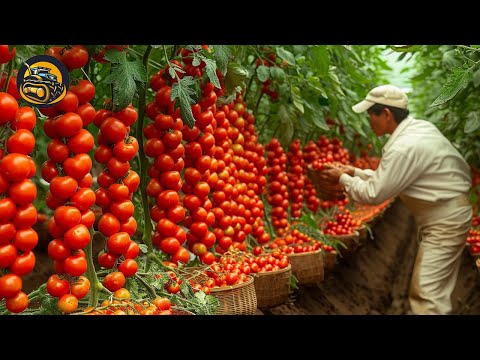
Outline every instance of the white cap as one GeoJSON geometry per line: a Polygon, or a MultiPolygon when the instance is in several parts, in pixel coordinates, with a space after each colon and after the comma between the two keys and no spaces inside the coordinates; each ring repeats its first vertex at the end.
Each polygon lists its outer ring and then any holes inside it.
{"type": "Polygon", "coordinates": [[[375,104],[381,104],[399,108],[402,109],[407,109],[408,102],[408,98],[403,90],[393,85],[383,85],[376,87],[369,92],[364,100],[351,107],[355,113],[361,113],[367,110],[375,104]]]}

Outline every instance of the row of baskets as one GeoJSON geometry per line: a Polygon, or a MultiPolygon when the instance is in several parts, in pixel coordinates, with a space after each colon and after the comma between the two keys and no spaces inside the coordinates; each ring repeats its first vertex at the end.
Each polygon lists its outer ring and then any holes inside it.
{"type": "MultiPolygon", "coordinates": [[[[258,308],[271,308],[285,303],[289,297],[291,286],[291,276],[294,275],[299,284],[307,286],[320,284],[324,279],[325,274],[333,270],[337,262],[337,252],[325,252],[320,249],[312,252],[286,254],[289,258],[289,264],[286,268],[276,271],[255,273],[249,276],[246,282],[239,284],[211,289],[211,294],[219,299],[219,306],[216,315],[252,315],[256,313],[258,308]]],[[[345,257],[353,253],[364,244],[367,238],[367,227],[363,226],[350,235],[339,235],[335,237],[346,246],[339,248],[341,257],[345,257]]],[[[196,278],[197,282],[202,282],[201,278],[196,278]]]]}
{"type": "MultiPolygon", "coordinates": [[[[312,252],[288,254],[290,264],[285,268],[277,271],[256,273],[254,276],[249,276],[249,280],[241,284],[219,288],[212,288],[210,293],[219,299],[219,307],[216,314],[223,315],[251,315],[255,314],[258,308],[268,308],[277,306],[285,303],[288,299],[290,291],[291,276],[292,272],[300,285],[319,285],[324,279],[324,274],[332,270],[337,261],[335,252],[329,253],[325,253],[320,249],[312,252]]],[[[366,228],[362,228],[351,235],[347,235],[339,236],[339,240],[343,242],[346,246],[345,251],[342,255],[354,250],[364,242],[367,237],[367,233],[366,228]]]]}
{"type": "Polygon", "coordinates": [[[319,249],[313,252],[294,254],[289,254],[290,262],[286,268],[277,271],[261,272],[248,277],[247,281],[243,283],[225,287],[211,289],[211,294],[217,297],[219,301],[218,315],[251,315],[255,314],[258,308],[267,308],[276,306],[282,304],[287,301],[289,296],[292,271],[294,268],[294,273],[299,283],[304,284],[319,283],[323,281],[324,273],[322,250],[319,249]]]}

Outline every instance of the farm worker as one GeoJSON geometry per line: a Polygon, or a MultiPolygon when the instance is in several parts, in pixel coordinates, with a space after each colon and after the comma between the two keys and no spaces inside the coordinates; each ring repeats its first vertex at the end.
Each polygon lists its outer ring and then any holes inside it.
{"type": "Polygon", "coordinates": [[[414,216],[417,225],[419,246],[415,261],[410,287],[409,300],[411,311],[415,314],[448,314],[452,311],[451,296],[456,283],[465,242],[472,222],[472,208],[468,196],[471,185],[470,167],[449,140],[431,122],[416,119],[409,115],[407,95],[398,87],[391,85],[383,85],[374,88],[367,95],[365,99],[352,107],[354,112],[361,113],[367,111],[370,117],[370,125],[377,136],[392,134],[383,147],[381,160],[376,171],[359,169],[352,166],[331,166],[322,173],[323,180],[342,184],[354,202],[369,204],[378,204],[391,197],[398,196],[404,203],[414,216]]]}

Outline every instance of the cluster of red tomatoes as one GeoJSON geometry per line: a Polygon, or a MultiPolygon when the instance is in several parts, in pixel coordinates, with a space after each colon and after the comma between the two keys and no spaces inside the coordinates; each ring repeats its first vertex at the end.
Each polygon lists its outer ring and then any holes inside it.
{"type": "MultiPolygon", "coordinates": [[[[16,46],[10,49],[10,45],[0,45],[0,64],[5,64],[11,61],[15,57],[16,53],[16,46]]],[[[7,88],[6,92],[12,96],[17,100],[20,100],[21,97],[19,93],[17,87],[16,76],[16,72],[15,70],[10,79],[7,88]]],[[[4,88],[7,77],[7,72],[0,72],[0,89],[4,88]]]]}
{"type": "Polygon", "coordinates": [[[275,251],[269,254],[259,254],[255,257],[242,252],[227,252],[218,261],[213,264],[206,270],[198,274],[193,273],[189,280],[194,289],[202,290],[209,294],[212,288],[220,288],[240,284],[248,281],[248,276],[254,273],[258,273],[276,271],[286,268],[289,264],[289,258],[284,254],[279,251],[275,251]],[[208,275],[207,279],[204,275],[208,275]]]}
{"type": "Polygon", "coordinates": [[[72,70],[84,67],[87,63],[89,59],[89,55],[88,51],[86,47],[82,45],[76,45],[72,46],[64,46],[66,47],[59,46],[55,46],[51,47],[46,51],[46,55],[54,57],[61,61],[67,67],[69,71],[72,70]]]}
{"type": "Polygon", "coordinates": [[[339,212],[335,217],[335,221],[326,221],[326,222],[322,231],[324,234],[333,235],[346,235],[353,234],[355,228],[359,226],[360,222],[353,220],[352,216],[349,210],[345,210],[344,212],[339,212]]]}
{"type": "Polygon", "coordinates": [[[46,195],[46,205],[55,212],[47,227],[49,232],[53,239],[48,246],[49,257],[54,260],[54,267],[57,274],[68,274],[68,276],[60,275],[53,275],[48,279],[47,288],[50,295],[59,298],[58,307],[62,308],[68,303],[74,307],[78,306],[78,300],[86,296],[91,285],[86,278],[81,278],[87,269],[87,262],[84,250],[91,240],[90,231],[95,221],[95,213],[90,209],[95,203],[96,199],[95,192],[91,189],[93,184],[93,178],[90,172],[92,168],[92,161],[88,153],[94,146],[94,139],[92,135],[85,127],[94,120],[95,110],[89,102],[94,98],[95,88],[92,83],[86,80],[81,80],[78,84],[71,86],[65,97],[55,106],[42,109],[41,112],[49,117],[44,123],[44,131],[47,136],[52,139],[47,146],[47,154],[49,159],[42,164],[41,173],[44,180],[50,184],[50,188],[46,195]],[[82,291],[76,291],[80,286],[82,291]]]}
{"type": "Polygon", "coordinates": [[[328,154],[333,157],[332,161],[339,162],[345,164],[349,163],[349,150],[343,147],[343,142],[336,137],[329,139],[324,135],[321,135],[317,141],[317,145],[319,150],[318,155],[318,159],[329,158],[328,154]]]}
{"type": "Polygon", "coordinates": [[[479,226],[480,224],[480,217],[478,214],[477,216],[473,216],[472,221],[472,226],[475,227],[479,226]]]}
{"type": "MultiPolygon", "coordinates": [[[[28,107],[19,107],[16,99],[8,93],[0,92],[0,131],[1,137],[0,156],[0,268],[11,271],[0,277],[0,299],[6,298],[6,306],[9,311],[17,313],[23,311],[28,305],[28,297],[22,290],[22,281],[21,276],[28,274],[33,270],[35,263],[35,256],[33,251],[39,240],[38,235],[32,227],[37,221],[37,210],[32,204],[38,192],[35,185],[30,179],[36,174],[36,164],[29,155],[35,148],[35,138],[32,131],[36,123],[36,116],[34,110],[28,107]]],[[[5,59],[3,52],[3,44],[0,48],[0,55],[5,59]]]]}
{"type": "Polygon", "coordinates": [[[304,169],[305,181],[305,196],[307,207],[314,213],[316,213],[319,207],[321,202],[317,195],[317,192],[311,180],[308,176],[308,166],[312,164],[315,160],[317,156],[318,151],[318,147],[314,141],[310,140],[304,145],[303,150],[304,169]]]}
{"type": "MultiPolygon", "coordinates": [[[[222,89],[215,88],[211,82],[201,82],[202,96],[197,104],[192,105],[192,112],[196,122],[191,129],[179,119],[179,109],[174,110],[174,101],[170,100],[171,86],[178,80],[169,76],[168,68],[163,68],[150,79],[151,88],[156,92],[155,101],[146,105],[146,113],[154,122],[145,127],[144,132],[148,140],[145,146],[146,155],[155,159],[147,174],[151,177],[146,193],[157,201],[151,208],[151,217],[158,225],[152,241],[165,253],[171,255],[171,262],[188,262],[190,255],[186,247],[205,264],[211,264],[215,258],[209,249],[215,246],[215,252],[223,253],[233,246],[245,250],[246,246],[244,242],[248,234],[258,237],[259,241],[267,242],[269,238],[263,227],[263,204],[259,197],[266,182],[265,174],[266,170],[263,148],[258,142],[254,132],[254,116],[245,111],[245,104],[239,96],[236,101],[217,109],[215,102],[222,89]],[[183,181],[179,176],[183,168],[183,181]],[[186,235],[182,228],[188,229],[186,235]]],[[[191,50],[181,49],[182,61],[171,61],[179,79],[185,75],[198,76],[203,74],[204,62],[194,67],[192,63],[193,54],[191,50]]]]}
{"type": "Polygon", "coordinates": [[[156,297],[151,303],[147,301],[132,301],[128,290],[124,288],[120,288],[113,293],[114,300],[104,300],[99,307],[85,309],[82,313],[84,315],[174,315],[173,309],[171,308],[172,304],[169,298],[163,297],[156,297]]]}
{"type": "MultiPolygon", "coordinates": [[[[318,240],[314,239],[307,235],[296,229],[294,229],[289,232],[282,238],[278,237],[268,245],[268,249],[281,252],[287,254],[309,252],[315,251],[322,247],[322,242],[318,240]]],[[[260,247],[256,247],[253,251],[254,254],[260,254],[265,250],[260,247]]]]}
{"type": "Polygon", "coordinates": [[[291,216],[294,218],[298,218],[301,216],[303,203],[303,190],[305,186],[304,164],[303,153],[301,147],[300,139],[295,139],[290,145],[289,151],[287,155],[289,167],[288,168],[288,178],[289,180],[288,185],[291,207],[291,216]]]}
{"type": "Polygon", "coordinates": [[[272,138],[266,147],[267,153],[268,175],[268,188],[266,196],[266,200],[272,207],[271,214],[272,220],[272,224],[276,232],[279,236],[283,235],[288,229],[287,211],[289,206],[288,181],[289,179],[286,171],[287,157],[278,139],[272,138]]]}
{"type": "Polygon", "coordinates": [[[472,255],[476,256],[480,256],[480,230],[472,229],[471,229],[466,240],[466,242],[469,246],[469,250],[472,255]]]}
{"type": "MultiPolygon", "coordinates": [[[[214,257],[208,249],[214,245],[216,238],[210,227],[214,225],[215,216],[212,210],[213,205],[209,197],[213,180],[217,178],[218,160],[214,157],[216,150],[214,132],[217,124],[212,107],[214,107],[217,96],[211,83],[205,85],[202,90],[202,99],[191,108],[196,122],[192,130],[180,119],[179,109],[174,110],[174,101],[170,99],[171,87],[177,80],[169,77],[168,65],[151,77],[150,84],[156,93],[154,102],[147,104],[146,113],[154,122],[144,127],[144,133],[148,140],[145,149],[146,155],[155,159],[149,170],[150,181],[147,187],[147,195],[155,198],[156,202],[150,213],[153,220],[157,222],[157,230],[153,238],[153,243],[169,256],[173,263],[181,262],[188,263],[190,256],[189,250],[182,246],[187,240],[187,247],[205,263],[213,263],[214,257]],[[180,178],[180,173],[184,168],[184,180],[180,178]],[[180,189],[184,196],[179,195],[180,189]]],[[[189,74],[196,68],[201,72],[200,67],[194,67],[187,63],[189,74]]],[[[174,65],[181,69],[182,64],[174,59],[174,65]]],[[[176,70],[178,78],[182,77],[184,73],[176,70]]]]}
{"type": "MultiPolygon", "coordinates": [[[[105,166],[97,177],[99,188],[95,191],[96,197],[96,204],[101,208],[102,214],[97,225],[98,230],[106,237],[106,249],[98,254],[98,261],[101,266],[108,269],[119,269],[107,275],[103,280],[103,284],[108,290],[113,291],[123,287],[125,283],[125,277],[132,277],[138,269],[138,265],[135,259],[139,253],[139,246],[130,238],[136,233],[137,223],[134,217],[134,206],[132,198],[140,183],[140,177],[136,172],[130,169],[130,162],[137,154],[139,147],[137,139],[129,134],[131,126],[136,122],[138,115],[134,107],[130,105],[123,109],[116,112],[106,109],[101,109],[96,112],[93,122],[99,129],[97,140],[98,145],[93,156],[97,162],[105,166]]],[[[109,101],[104,104],[108,107],[109,101]]]]}

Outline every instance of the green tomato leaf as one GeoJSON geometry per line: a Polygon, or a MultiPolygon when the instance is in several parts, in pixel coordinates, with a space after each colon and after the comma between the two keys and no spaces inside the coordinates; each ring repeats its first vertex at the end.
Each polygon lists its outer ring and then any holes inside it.
{"type": "Polygon", "coordinates": [[[270,76],[270,67],[264,66],[266,65],[260,65],[256,70],[256,71],[258,78],[261,82],[264,82],[268,80],[270,76]]]}
{"type": "Polygon", "coordinates": [[[206,72],[210,80],[215,87],[220,89],[222,87],[221,86],[220,82],[216,73],[217,68],[216,61],[211,59],[205,58],[202,60],[205,62],[206,66],[205,65],[206,72]]]}
{"type": "Polygon", "coordinates": [[[462,89],[464,89],[473,78],[472,69],[465,65],[461,67],[456,67],[452,68],[447,81],[443,86],[440,94],[430,106],[431,107],[437,106],[443,104],[447,102],[457,95],[462,89]]]}
{"type": "Polygon", "coordinates": [[[293,54],[290,51],[286,50],[282,47],[278,47],[277,49],[276,47],[276,52],[279,57],[290,65],[295,65],[295,58],[293,54]]]}
{"type": "Polygon", "coordinates": [[[295,112],[291,105],[281,104],[278,111],[278,114],[280,122],[280,131],[278,135],[279,141],[283,144],[289,144],[292,140],[294,129],[294,124],[296,121],[295,116],[295,112]]]}
{"type": "Polygon", "coordinates": [[[327,131],[331,129],[329,127],[326,123],[324,117],[323,112],[319,105],[317,105],[314,103],[305,100],[305,107],[306,107],[304,116],[305,116],[306,121],[310,124],[314,124],[316,127],[327,131]]]}
{"type": "Polygon", "coordinates": [[[270,67],[270,74],[273,79],[276,80],[281,83],[286,81],[287,79],[287,75],[283,69],[278,67],[270,67]]]}
{"type": "MultiPolygon", "coordinates": [[[[23,63],[30,58],[36,55],[45,53],[45,47],[42,45],[16,45],[16,54],[14,58],[16,61],[20,61],[20,63],[23,63]]],[[[10,52],[12,50],[11,46],[10,48],[10,52]]]]}
{"type": "Polygon", "coordinates": [[[224,77],[227,96],[235,94],[241,91],[247,87],[245,81],[249,72],[245,68],[238,64],[231,61],[228,65],[227,75],[224,77]]]}
{"type": "Polygon", "coordinates": [[[224,76],[227,74],[229,59],[230,61],[231,47],[232,46],[226,45],[214,45],[210,46],[214,52],[213,54],[218,68],[224,76]]]}
{"type": "Polygon", "coordinates": [[[422,45],[390,45],[389,48],[397,52],[413,52],[418,50],[421,49],[422,45]]]}
{"type": "Polygon", "coordinates": [[[293,86],[291,89],[291,94],[293,103],[296,108],[303,114],[304,114],[304,100],[302,96],[300,88],[296,86],[293,86]]]}
{"type": "Polygon", "coordinates": [[[105,53],[104,58],[112,62],[111,73],[103,80],[107,84],[113,84],[113,111],[118,111],[127,107],[132,101],[137,91],[137,82],[144,83],[147,81],[147,77],[146,70],[141,60],[128,61],[125,52],[121,52],[110,50],[105,53]]]}
{"type": "Polygon", "coordinates": [[[193,60],[192,61],[192,66],[195,66],[196,67],[200,65],[201,63],[201,58],[200,60],[198,56],[194,56],[193,60]]]}
{"type": "Polygon", "coordinates": [[[325,45],[321,45],[319,46],[314,46],[311,50],[311,61],[314,68],[318,70],[318,74],[323,76],[328,74],[328,72],[330,64],[330,59],[325,45]]]}
{"type": "Polygon", "coordinates": [[[467,117],[467,120],[465,124],[464,131],[466,133],[470,133],[475,131],[480,128],[480,114],[477,112],[470,112],[467,117]]]}
{"type": "Polygon", "coordinates": [[[480,68],[476,70],[473,76],[473,83],[475,88],[479,86],[480,84],[480,68]]]}
{"type": "Polygon", "coordinates": [[[190,129],[194,127],[195,121],[192,111],[191,105],[197,103],[191,96],[195,94],[194,85],[195,87],[195,82],[192,76],[185,76],[175,83],[173,84],[171,92],[171,100],[174,101],[178,98],[178,102],[175,102],[175,110],[180,105],[180,111],[182,119],[187,125],[190,129]]]}

